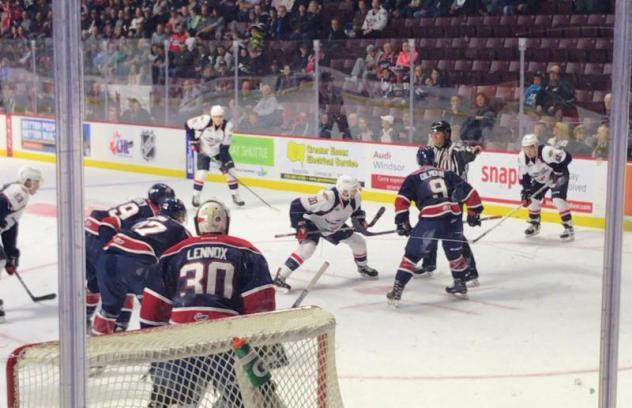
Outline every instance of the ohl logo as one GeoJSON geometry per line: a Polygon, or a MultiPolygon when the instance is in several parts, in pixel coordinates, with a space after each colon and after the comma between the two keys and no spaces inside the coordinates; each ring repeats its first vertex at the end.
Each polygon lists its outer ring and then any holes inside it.
{"type": "Polygon", "coordinates": [[[134,144],[132,140],[127,139],[123,138],[118,130],[113,134],[109,144],[110,151],[115,155],[122,156],[131,157],[131,150],[134,144]]]}

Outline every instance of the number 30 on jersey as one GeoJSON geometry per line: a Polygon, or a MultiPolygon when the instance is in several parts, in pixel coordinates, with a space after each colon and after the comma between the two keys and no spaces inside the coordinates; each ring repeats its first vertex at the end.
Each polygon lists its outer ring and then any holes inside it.
{"type": "Polygon", "coordinates": [[[180,271],[180,278],[183,283],[181,296],[191,293],[214,295],[226,299],[232,298],[234,290],[233,286],[234,274],[234,266],[227,262],[211,261],[210,263],[204,262],[197,262],[189,263],[183,266],[180,271]]]}

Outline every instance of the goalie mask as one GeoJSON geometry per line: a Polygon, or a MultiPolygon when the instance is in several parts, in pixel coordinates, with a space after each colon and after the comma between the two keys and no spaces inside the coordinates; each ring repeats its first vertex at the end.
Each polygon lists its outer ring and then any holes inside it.
{"type": "Polygon", "coordinates": [[[230,221],[230,214],[228,209],[222,202],[211,200],[202,204],[199,208],[195,218],[195,227],[198,235],[212,234],[216,233],[221,234],[228,234],[230,221]]]}
{"type": "Polygon", "coordinates": [[[352,200],[361,189],[361,186],[358,180],[354,177],[346,175],[342,175],[337,179],[336,186],[341,198],[346,201],[352,200]]]}

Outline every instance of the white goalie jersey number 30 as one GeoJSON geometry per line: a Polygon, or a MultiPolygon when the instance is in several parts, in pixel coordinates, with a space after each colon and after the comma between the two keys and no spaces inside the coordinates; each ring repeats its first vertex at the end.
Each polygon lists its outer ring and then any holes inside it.
{"type": "Polygon", "coordinates": [[[228,262],[213,261],[209,263],[201,262],[189,263],[183,266],[180,271],[180,279],[184,280],[185,284],[181,295],[184,296],[192,290],[195,294],[204,294],[215,295],[225,299],[232,298],[234,291],[233,282],[235,271],[234,266],[228,262]]]}

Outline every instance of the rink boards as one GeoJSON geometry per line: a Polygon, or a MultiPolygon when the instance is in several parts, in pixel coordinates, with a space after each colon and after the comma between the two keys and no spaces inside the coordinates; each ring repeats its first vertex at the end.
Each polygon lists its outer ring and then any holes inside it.
{"type": "MultiPolygon", "coordinates": [[[[405,176],[416,169],[415,146],[381,144],[308,138],[293,136],[235,134],[231,150],[240,178],[250,186],[305,193],[312,193],[333,182],[341,174],[352,174],[364,183],[363,199],[392,203],[396,191],[405,176]]],[[[177,128],[143,126],[94,122],[85,122],[83,128],[85,166],[177,177],[191,176],[195,157],[187,147],[184,130],[177,128]]],[[[486,205],[486,213],[503,215],[519,204],[520,188],[516,153],[485,151],[470,165],[469,180],[478,190],[486,205]]],[[[52,118],[1,114],[0,119],[0,155],[35,160],[54,161],[56,134],[52,118]]],[[[600,160],[576,158],[570,166],[569,200],[573,209],[575,222],[579,225],[603,228],[606,199],[607,162],[600,160]]],[[[626,230],[632,230],[632,163],[627,163],[626,211],[626,230]]],[[[548,202],[544,205],[550,209],[542,214],[545,221],[559,222],[559,217],[548,202]]],[[[208,181],[223,182],[223,176],[212,170],[208,181]]],[[[518,216],[527,217],[524,209],[518,216]]]]}

